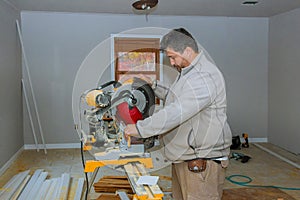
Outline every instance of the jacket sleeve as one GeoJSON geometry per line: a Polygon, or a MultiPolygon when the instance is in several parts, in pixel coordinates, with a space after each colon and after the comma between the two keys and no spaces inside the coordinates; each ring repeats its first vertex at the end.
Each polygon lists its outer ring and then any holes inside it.
{"type": "Polygon", "coordinates": [[[159,81],[157,81],[156,84],[154,91],[156,96],[160,99],[164,101],[165,101],[167,95],[169,90],[169,87],[168,87],[161,82],[159,81]]]}
{"type": "Polygon", "coordinates": [[[211,104],[216,95],[216,89],[213,82],[212,77],[208,74],[198,72],[191,75],[187,78],[181,81],[182,87],[173,91],[170,90],[168,95],[172,95],[174,100],[167,105],[162,109],[156,113],[149,117],[143,120],[138,121],[136,125],[141,137],[145,138],[157,135],[163,134],[177,127],[184,122],[192,117],[203,109],[211,104]]]}

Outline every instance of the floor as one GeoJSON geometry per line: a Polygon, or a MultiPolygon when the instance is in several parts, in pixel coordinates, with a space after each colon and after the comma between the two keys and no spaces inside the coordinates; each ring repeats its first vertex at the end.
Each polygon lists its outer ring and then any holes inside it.
{"type": "MultiPolygon", "coordinates": [[[[231,159],[230,165],[227,171],[227,176],[236,175],[241,175],[250,177],[253,181],[248,184],[257,185],[271,185],[289,188],[300,188],[300,169],[293,166],[264,151],[251,143],[249,148],[243,148],[240,150],[231,150],[233,152],[249,156],[252,158],[247,162],[243,164],[239,158],[239,160],[231,159]]],[[[55,150],[49,149],[47,154],[45,155],[43,151],[27,150],[23,151],[17,159],[0,178],[0,188],[16,174],[19,172],[30,169],[32,174],[37,169],[43,169],[49,173],[49,178],[60,177],[64,173],[70,173],[71,177],[75,180],[83,176],[83,169],[81,161],[80,149],[57,149],[55,150]]],[[[164,192],[171,192],[171,186],[170,177],[171,172],[170,167],[167,167],[151,174],[161,176],[159,184],[164,192]]],[[[260,143],[258,144],[298,164],[300,164],[300,156],[291,153],[269,143],[260,143]]],[[[96,180],[105,174],[106,175],[123,175],[122,172],[113,170],[107,167],[104,167],[100,169],[96,180]]],[[[282,190],[294,198],[300,200],[300,190],[282,190]]],[[[232,183],[226,180],[225,189],[243,187],[232,183]]],[[[236,177],[234,181],[245,181],[248,179],[236,177]]],[[[92,159],[88,152],[85,155],[87,159],[92,159]]],[[[70,191],[74,191],[72,187],[70,191]]]]}

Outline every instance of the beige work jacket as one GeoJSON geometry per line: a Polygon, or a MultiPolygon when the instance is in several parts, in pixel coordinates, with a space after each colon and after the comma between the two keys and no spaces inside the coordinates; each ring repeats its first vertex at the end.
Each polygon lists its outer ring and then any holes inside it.
{"type": "Polygon", "coordinates": [[[136,126],[141,136],[145,138],[156,135],[161,135],[162,151],[166,158],[173,162],[179,162],[196,158],[216,158],[228,156],[230,152],[230,147],[232,139],[230,128],[227,122],[226,109],[226,95],[224,77],[217,67],[206,58],[204,54],[200,53],[188,67],[183,68],[181,72],[177,77],[173,84],[168,88],[165,87],[159,82],[155,90],[156,95],[164,100],[164,107],[153,115],[143,120],[137,122],[136,126]]]}

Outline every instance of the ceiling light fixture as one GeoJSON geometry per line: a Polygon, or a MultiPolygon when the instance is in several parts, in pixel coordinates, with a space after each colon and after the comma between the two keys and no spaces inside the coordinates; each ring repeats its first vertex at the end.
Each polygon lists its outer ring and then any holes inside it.
{"type": "Polygon", "coordinates": [[[158,4],[158,0],[139,0],[135,2],[132,5],[133,8],[137,10],[149,10],[153,8],[158,4]]]}

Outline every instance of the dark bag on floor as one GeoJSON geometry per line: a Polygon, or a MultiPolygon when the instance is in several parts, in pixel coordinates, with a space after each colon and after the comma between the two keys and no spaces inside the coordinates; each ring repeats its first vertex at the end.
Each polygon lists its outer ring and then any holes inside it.
{"type": "Polygon", "coordinates": [[[232,139],[232,146],[231,144],[230,149],[236,150],[240,149],[241,144],[240,137],[238,136],[233,136],[232,139]]]}

